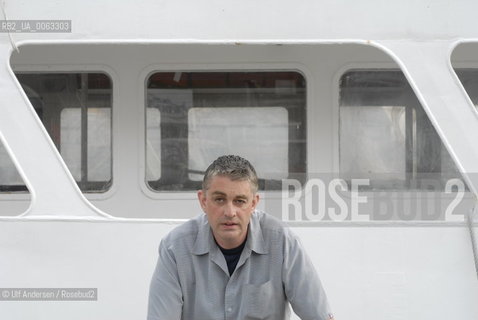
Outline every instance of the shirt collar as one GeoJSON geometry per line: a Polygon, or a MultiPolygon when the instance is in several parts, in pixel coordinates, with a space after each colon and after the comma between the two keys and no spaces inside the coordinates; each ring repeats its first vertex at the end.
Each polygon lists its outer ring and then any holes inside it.
{"type": "Polygon", "coordinates": [[[254,212],[251,217],[249,225],[248,234],[248,238],[246,244],[251,250],[258,254],[267,254],[268,250],[264,240],[260,224],[258,212],[254,212]]]}
{"type": "MultiPolygon", "coordinates": [[[[198,231],[196,240],[193,248],[192,253],[196,255],[202,255],[210,252],[212,247],[217,245],[214,240],[213,236],[212,231],[208,222],[206,215],[203,215],[199,221],[198,231]]],[[[268,252],[261,230],[258,213],[254,212],[251,217],[248,230],[248,235],[247,239],[246,246],[247,247],[258,254],[267,254],[268,252]]]]}
{"type": "Polygon", "coordinates": [[[197,236],[192,252],[193,254],[198,255],[202,255],[208,253],[210,248],[211,241],[214,242],[212,234],[207,218],[207,217],[204,213],[199,221],[197,236]]]}

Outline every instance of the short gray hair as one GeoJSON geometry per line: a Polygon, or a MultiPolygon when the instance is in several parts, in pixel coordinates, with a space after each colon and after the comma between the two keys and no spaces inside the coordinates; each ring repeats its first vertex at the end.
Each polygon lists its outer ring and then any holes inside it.
{"type": "Polygon", "coordinates": [[[218,158],[207,168],[203,179],[202,188],[204,191],[208,189],[209,184],[213,177],[218,176],[224,176],[229,177],[232,181],[239,180],[246,180],[250,182],[253,195],[258,191],[258,178],[256,172],[254,168],[249,161],[239,156],[235,155],[225,155],[218,158]]]}

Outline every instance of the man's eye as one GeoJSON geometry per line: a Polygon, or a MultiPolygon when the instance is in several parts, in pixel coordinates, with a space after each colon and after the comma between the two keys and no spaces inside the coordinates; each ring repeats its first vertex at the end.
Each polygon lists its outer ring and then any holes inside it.
{"type": "Polygon", "coordinates": [[[246,202],[246,200],[240,199],[236,200],[236,203],[241,204],[245,204],[246,202]]]}
{"type": "Polygon", "coordinates": [[[220,203],[224,202],[224,198],[218,198],[214,199],[214,201],[220,203]]]}

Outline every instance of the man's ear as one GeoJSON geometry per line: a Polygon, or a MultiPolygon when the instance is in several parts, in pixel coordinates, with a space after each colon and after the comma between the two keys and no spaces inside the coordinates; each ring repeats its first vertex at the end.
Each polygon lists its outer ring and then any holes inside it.
{"type": "Polygon", "coordinates": [[[258,205],[260,198],[258,193],[256,193],[253,195],[252,204],[253,211],[255,210],[257,205],[258,205]]]}
{"type": "Polygon", "coordinates": [[[203,210],[204,211],[205,211],[206,203],[206,193],[201,189],[202,190],[198,190],[197,194],[199,202],[200,205],[203,210]]]}

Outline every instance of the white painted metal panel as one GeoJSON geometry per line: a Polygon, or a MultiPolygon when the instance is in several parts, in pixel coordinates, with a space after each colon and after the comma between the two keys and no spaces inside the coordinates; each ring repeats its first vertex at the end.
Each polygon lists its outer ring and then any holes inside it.
{"type": "MultiPolygon", "coordinates": [[[[450,54],[455,45],[463,41],[477,41],[476,17],[478,3],[472,0],[404,1],[386,2],[377,0],[361,1],[247,1],[236,2],[191,0],[163,2],[159,1],[124,2],[98,1],[8,1],[2,3],[3,14],[10,19],[71,19],[73,33],[0,33],[0,138],[8,150],[31,193],[30,217],[0,218],[0,282],[2,287],[98,287],[99,302],[58,303],[36,302],[0,302],[0,319],[85,319],[144,319],[149,281],[154,265],[159,241],[178,221],[116,220],[107,214],[132,217],[135,212],[146,212],[142,217],[191,217],[199,211],[194,193],[164,195],[152,192],[144,184],[144,142],[144,78],[156,70],[297,69],[306,76],[308,85],[308,137],[308,154],[309,172],[336,172],[338,165],[338,80],[344,71],[357,67],[393,68],[399,65],[405,73],[433,123],[475,194],[478,184],[475,176],[478,161],[476,112],[461,88],[449,64],[450,54]],[[108,193],[83,197],[10,70],[10,54],[17,47],[12,63],[22,70],[101,70],[111,75],[114,90],[113,131],[113,187],[108,193]],[[38,215],[56,216],[56,219],[35,220],[38,215]]],[[[476,319],[478,315],[478,288],[468,231],[463,222],[452,225],[440,222],[423,225],[416,223],[306,223],[295,227],[319,271],[338,319],[476,319]]],[[[29,204],[28,197],[1,198],[10,202],[6,215],[29,204]]],[[[280,195],[266,195],[268,208],[280,208],[280,195]]],[[[477,59],[471,55],[460,61],[472,65],[477,59]]]]}

